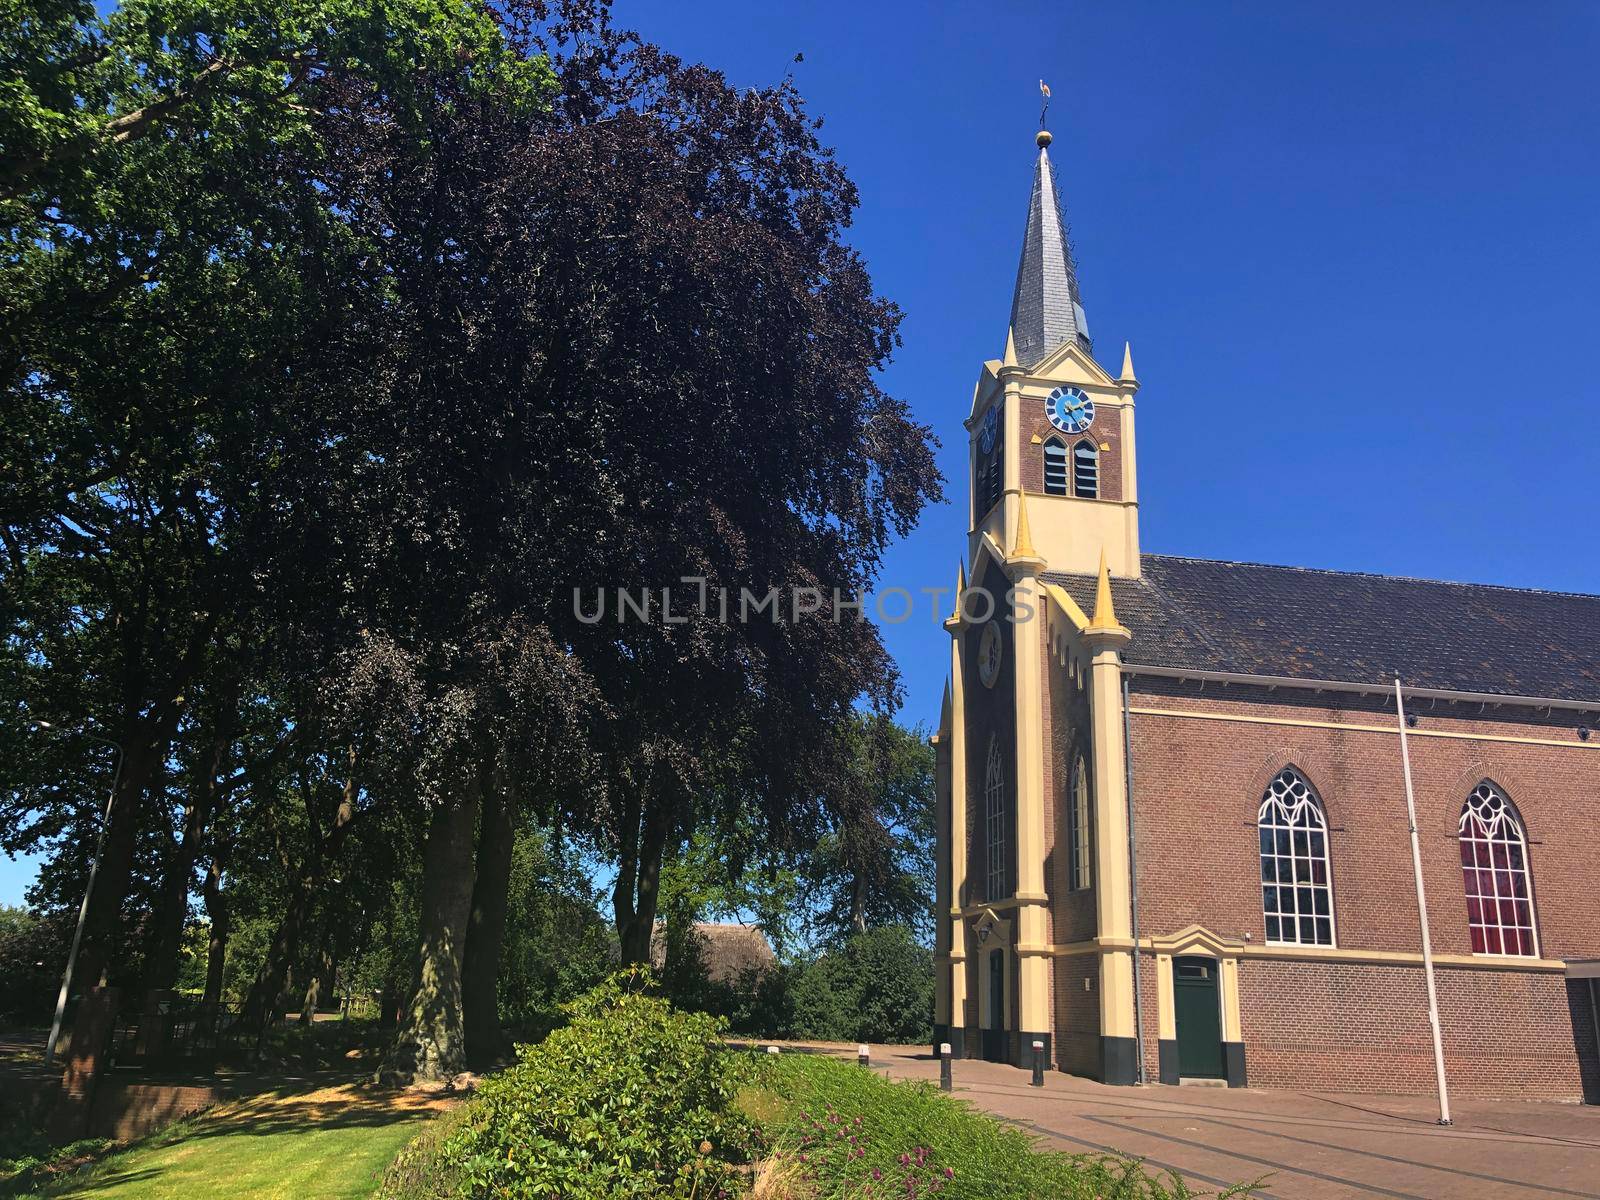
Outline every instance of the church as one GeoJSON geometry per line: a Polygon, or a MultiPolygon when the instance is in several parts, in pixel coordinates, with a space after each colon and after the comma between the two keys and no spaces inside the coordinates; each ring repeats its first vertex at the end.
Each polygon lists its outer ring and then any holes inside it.
{"type": "Polygon", "coordinates": [[[1159,555],[1141,547],[1135,404],[1141,388],[1126,346],[1115,374],[1095,356],[1045,131],[1041,133],[1004,354],[982,365],[965,423],[970,446],[970,530],[951,617],[949,676],[937,735],[936,1039],[955,1055],[1031,1067],[1037,1043],[1049,1067],[1115,1084],[1211,1081],[1232,1086],[1433,1093],[1441,1067],[1453,1095],[1600,1099],[1600,896],[1595,859],[1600,796],[1600,596],[1159,555]]]}

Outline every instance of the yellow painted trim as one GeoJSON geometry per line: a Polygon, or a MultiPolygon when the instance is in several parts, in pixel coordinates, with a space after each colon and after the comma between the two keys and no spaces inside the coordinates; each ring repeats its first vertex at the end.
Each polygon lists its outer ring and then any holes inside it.
{"type": "Polygon", "coordinates": [[[1019,893],[1011,897],[990,902],[983,902],[963,907],[953,907],[949,915],[963,919],[979,916],[991,911],[997,913],[1028,906],[1047,906],[1050,901],[1047,895],[1019,893]]]}
{"type": "MultiPolygon", "coordinates": [[[[1423,963],[1422,955],[1416,952],[1349,949],[1345,948],[1288,946],[1246,944],[1238,953],[1243,957],[1303,961],[1329,961],[1382,965],[1419,966],[1423,963]]],[[[1434,954],[1433,961],[1439,966],[1474,969],[1544,972],[1565,972],[1566,965],[1564,961],[1499,955],[1434,954]]]]}
{"type": "MultiPolygon", "coordinates": [[[[1129,712],[1134,715],[1151,716],[1288,727],[1326,729],[1360,733],[1369,733],[1398,736],[1397,727],[1279,718],[1258,717],[1223,713],[1206,713],[1182,710],[1130,706],[1129,712]]],[[[1407,729],[1408,737],[1477,741],[1565,748],[1594,751],[1600,750],[1600,742],[1574,742],[1493,734],[1414,729],[1407,729]]]]}
{"type": "Polygon", "coordinates": [[[1158,1039],[1165,1041],[1176,1041],[1175,1002],[1171,955],[1159,953],[1155,956],[1157,989],[1158,1039]]]}
{"type": "MultiPolygon", "coordinates": [[[[1153,955],[1158,959],[1195,951],[1222,959],[1233,957],[1314,962],[1323,961],[1400,966],[1421,966],[1421,953],[1403,951],[1361,950],[1344,948],[1262,945],[1219,938],[1214,935],[1198,936],[1170,935],[1140,938],[1139,950],[1142,955],[1153,955]]],[[[1434,954],[1435,965],[1452,968],[1543,973],[1563,973],[1568,969],[1566,961],[1509,956],[1434,954]]],[[[1131,949],[1131,940],[1123,938],[1105,938],[1050,946],[1039,951],[1054,957],[1070,957],[1088,954],[1121,952],[1131,949]]]]}
{"type": "Polygon", "coordinates": [[[1045,592],[1077,630],[1081,631],[1090,625],[1089,618],[1071,597],[1058,585],[1046,582],[1042,584],[1045,592]]]}
{"type": "Polygon", "coordinates": [[[1238,978],[1238,958],[1234,956],[1220,956],[1218,960],[1220,972],[1223,1037],[1224,1042],[1239,1043],[1243,1041],[1241,1003],[1238,978]]]}

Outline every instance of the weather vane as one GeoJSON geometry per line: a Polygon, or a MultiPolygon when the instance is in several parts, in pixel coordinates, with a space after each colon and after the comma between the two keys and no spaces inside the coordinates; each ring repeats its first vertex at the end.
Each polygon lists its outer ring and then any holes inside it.
{"type": "Polygon", "coordinates": [[[1042,99],[1041,104],[1040,129],[1043,130],[1046,124],[1046,115],[1051,94],[1049,86],[1041,78],[1039,81],[1039,87],[1042,99]]]}

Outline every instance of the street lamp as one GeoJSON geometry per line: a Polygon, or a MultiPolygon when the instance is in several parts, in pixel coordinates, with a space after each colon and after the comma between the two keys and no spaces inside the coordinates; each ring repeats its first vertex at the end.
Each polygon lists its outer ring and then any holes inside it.
{"type": "MultiPolygon", "coordinates": [[[[117,753],[114,775],[89,872],[87,883],[63,976],[44,1058],[47,1067],[53,1062],[60,1035],[77,956],[79,952],[89,906],[120,779],[124,753],[122,746],[114,740],[80,729],[63,732],[75,732],[113,748],[117,753]]],[[[45,731],[52,731],[56,728],[50,721],[34,720],[33,727],[45,731]]]]}

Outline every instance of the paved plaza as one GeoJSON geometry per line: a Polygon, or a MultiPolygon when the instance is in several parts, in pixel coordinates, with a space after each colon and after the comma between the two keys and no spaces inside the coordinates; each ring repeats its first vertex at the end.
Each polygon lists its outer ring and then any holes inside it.
{"type": "MultiPolygon", "coordinates": [[[[1213,1190],[1232,1182],[1268,1177],[1262,1195],[1287,1200],[1331,1200],[1350,1197],[1393,1197],[1402,1200],[1463,1200],[1467,1198],[1600,1197],[1600,1107],[1542,1102],[1457,1100],[1453,1127],[1438,1127],[1432,1098],[1195,1087],[1110,1087],[1057,1072],[1047,1072],[1043,1089],[1030,1087],[1028,1072],[997,1064],[962,1060],[955,1064],[955,1095],[1034,1132],[1051,1145],[1069,1151],[1112,1151],[1144,1158],[1150,1166],[1175,1170],[1198,1189],[1213,1190]]],[[[872,1047],[873,1066],[895,1078],[938,1079],[938,1064],[923,1048],[872,1047]]]]}

